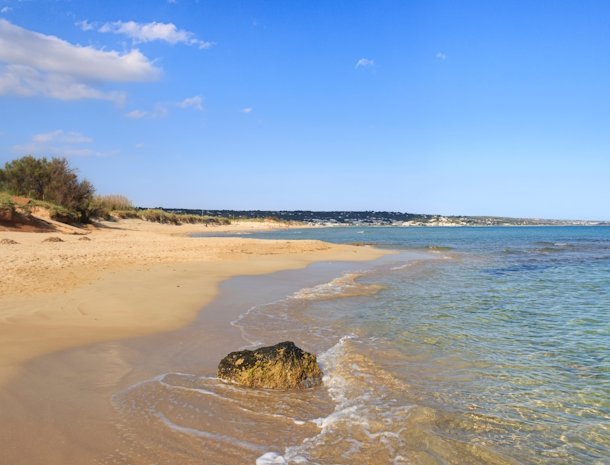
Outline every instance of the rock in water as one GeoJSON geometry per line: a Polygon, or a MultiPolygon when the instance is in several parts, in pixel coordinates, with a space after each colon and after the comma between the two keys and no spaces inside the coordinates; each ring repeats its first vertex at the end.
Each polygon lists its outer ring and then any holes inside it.
{"type": "Polygon", "coordinates": [[[247,350],[232,352],[222,359],[218,367],[218,377],[246,387],[274,389],[285,389],[306,388],[314,386],[321,382],[322,374],[315,356],[300,349],[292,342],[287,341],[272,346],[259,348],[253,351],[247,350]]]}

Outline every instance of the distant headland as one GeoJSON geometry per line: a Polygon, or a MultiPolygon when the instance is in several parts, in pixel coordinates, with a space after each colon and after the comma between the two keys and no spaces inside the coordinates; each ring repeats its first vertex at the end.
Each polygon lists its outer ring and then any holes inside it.
{"type": "Polygon", "coordinates": [[[201,215],[207,217],[219,217],[233,219],[264,219],[269,218],[284,221],[300,222],[320,226],[352,225],[373,226],[437,227],[484,226],[610,226],[610,222],[606,221],[544,219],[530,218],[519,218],[488,216],[449,216],[433,214],[422,214],[382,211],[345,211],[271,210],[217,210],[195,209],[165,208],[156,207],[158,209],[177,214],[201,215]]]}

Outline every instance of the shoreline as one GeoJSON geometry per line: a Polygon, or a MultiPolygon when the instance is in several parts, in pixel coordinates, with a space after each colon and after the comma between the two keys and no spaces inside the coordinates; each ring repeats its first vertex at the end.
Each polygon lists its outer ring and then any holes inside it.
{"type": "MultiPolygon", "coordinates": [[[[309,276],[309,280],[323,280],[324,273],[312,272],[308,267],[314,263],[317,270],[335,270],[362,261],[370,261],[393,252],[364,247],[335,245],[316,241],[276,241],[241,238],[196,238],[174,235],[176,227],[155,225],[152,232],[145,226],[127,222],[135,231],[120,230],[93,232],[90,241],[76,242],[79,237],[63,235],[64,243],[42,243],[43,234],[15,233],[24,247],[6,246],[0,253],[9,265],[21,272],[12,276],[13,294],[0,296],[0,438],[5,458],[13,464],[66,464],[133,463],[113,456],[115,450],[130,448],[123,434],[125,420],[113,406],[113,397],[123,389],[173,367],[189,367],[213,377],[219,358],[245,344],[238,329],[228,323],[258,296],[265,301],[271,295],[302,284],[295,276],[309,276]],[[32,293],[28,293],[31,273],[40,273],[41,262],[55,273],[46,274],[32,293]],[[61,278],[66,286],[62,289],[53,288],[61,278]],[[63,257],[63,262],[48,260],[57,256],[63,257]],[[71,276],[81,270],[81,276],[71,276]]],[[[144,425],[132,431],[145,435],[148,428],[144,425]]]]}
{"type": "Polygon", "coordinates": [[[233,224],[228,227],[205,228],[200,225],[176,226],[153,224],[137,220],[124,220],[93,231],[88,236],[91,241],[79,241],[80,236],[52,233],[1,232],[0,236],[17,241],[18,245],[1,245],[0,256],[5,268],[3,281],[0,285],[0,386],[19,373],[22,364],[38,356],[75,347],[173,330],[188,324],[217,295],[219,283],[235,276],[267,274],[282,270],[298,269],[319,261],[368,261],[392,252],[377,249],[325,243],[318,241],[275,241],[228,237],[224,238],[195,238],[184,235],[200,231],[240,231],[272,229],[278,225],[258,222],[233,224]],[[64,242],[46,243],[41,241],[52,236],[60,236],[64,242]]]}
{"type": "MultiPolygon", "coordinates": [[[[139,387],[167,374],[188,373],[206,378],[215,378],[218,361],[227,353],[248,344],[239,327],[230,324],[253,307],[281,299],[301,289],[326,282],[358,265],[355,261],[339,262],[315,262],[303,267],[263,274],[234,276],[220,283],[215,296],[208,305],[200,309],[195,318],[180,328],[112,341],[103,341],[46,354],[25,362],[19,374],[0,387],[0,437],[7,457],[13,465],[43,463],[47,465],[71,463],[88,464],[113,463],[148,464],[152,458],[143,459],[146,448],[140,449],[142,441],[149,445],[166,442],[170,451],[174,444],[184,445],[185,437],[165,431],[150,431],[150,425],[137,420],[116,405],[117,400],[139,387]]],[[[220,455],[215,463],[240,464],[249,452],[230,446],[232,459],[220,455]]],[[[311,425],[303,430],[297,427],[293,433],[302,439],[317,433],[318,428],[311,425]]],[[[326,395],[323,389],[307,393],[317,397],[326,395]]],[[[163,464],[176,462],[169,452],[163,452],[169,454],[163,464]]],[[[247,456],[249,464],[262,453],[247,456]]],[[[327,415],[332,412],[333,404],[329,401],[327,415]]],[[[217,421],[225,421],[221,415],[217,421]]]]}

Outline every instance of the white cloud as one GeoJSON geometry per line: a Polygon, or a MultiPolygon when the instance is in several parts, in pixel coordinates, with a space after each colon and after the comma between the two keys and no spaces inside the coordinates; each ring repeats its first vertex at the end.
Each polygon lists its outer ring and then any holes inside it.
{"type": "Polygon", "coordinates": [[[148,115],[149,114],[145,111],[138,110],[134,110],[127,113],[126,114],[127,117],[134,119],[140,119],[148,115]]]}
{"type": "Polygon", "coordinates": [[[447,55],[445,53],[441,52],[437,52],[436,57],[438,59],[442,61],[446,60],[447,59],[447,55]]]}
{"type": "Polygon", "coordinates": [[[374,60],[365,58],[360,58],[356,63],[355,67],[358,68],[365,68],[374,66],[375,63],[374,60]]]}
{"type": "Polygon", "coordinates": [[[122,82],[151,80],[157,78],[160,72],[139,50],[135,49],[123,54],[115,51],[105,51],[72,44],[59,38],[30,31],[14,25],[6,20],[0,19],[0,61],[7,63],[28,66],[43,71],[68,75],[76,77],[100,81],[104,80],[122,82]]]}
{"type": "Polygon", "coordinates": [[[108,51],[72,44],[54,36],[33,32],[15,25],[0,18],[0,95],[13,94],[24,96],[35,96],[39,95],[62,100],[101,99],[110,100],[120,104],[124,103],[125,93],[104,90],[94,87],[93,83],[146,81],[156,79],[161,73],[138,49],[123,53],[108,51]]]}
{"type": "Polygon", "coordinates": [[[29,154],[47,156],[64,156],[68,157],[77,156],[108,156],[117,152],[100,152],[93,149],[87,145],[92,143],[93,139],[80,133],[58,129],[53,131],[33,135],[29,143],[11,146],[11,150],[16,153],[23,154],[29,154]]]}
{"type": "Polygon", "coordinates": [[[177,107],[178,108],[185,109],[192,108],[199,111],[204,111],[203,100],[202,96],[193,96],[185,99],[179,102],[159,102],[155,104],[153,110],[147,111],[136,109],[128,112],[124,115],[133,119],[149,118],[153,119],[164,118],[168,116],[171,108],[177,107]]]}
{"type": "Polygon", "coordinates": [[[194,96],[192,97],[186,98],[182,101],[176,104],[179,108],[185,109],[191,107],[199,111],[203,111],[203,100],[201,96],[194,96]]]}
{"type": "Polygon", "coordinates": [[[126,96],[124,92],[112,91],[101,91],[69,75],[40,71],[32,67],[20,65],[0,65],[0,95],[13,94],[25,97],[41,96],[63,100],[99,99],[112,101],[120,105],[124,103],[126,96]]]}
{"type": "Polygon", "coordinates": [[[252,112],[253,110],[254,109],[250,107],[246,107],[241,110],[241,112],[242,112],[247,114],[252,112]]]}
{"type": "Polygon", "coordinates": [[[46,133],[42,133],[32,136],[32,141],[35,143],[40,143],[57,142],[69,144],[78,144],[89,143],[93,142],[93,139],[80,133],[76,132],[66,132],[62,130],[56,130],[46,133]]]}
{"type": "Polygon", "coordinates": [[[7,13],[11,12],[13,10],[12,8],[8,6],[5,6],[0,9],[0,13],[4,14],[7,13]]]}
{"type": "Polygon", "coordinates": [[[163,41],[174,45],[180,43],[188,45],[194,45],[202,49],[207,49],[215,45],[213,42],[208,42],[198,39],[194,33],[185,30],[179,29],[172,23],[160,23],[156,22],[146,23],[139,23],[132,21],[117,21],[105,23],[99,28],[99,32],[119,34],[128,36],[136,43],[142,43],[154,41],[163,41]]]}

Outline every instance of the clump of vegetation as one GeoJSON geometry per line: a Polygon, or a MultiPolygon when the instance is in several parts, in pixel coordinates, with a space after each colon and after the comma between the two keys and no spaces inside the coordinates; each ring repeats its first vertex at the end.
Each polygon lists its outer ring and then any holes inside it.
{"type": "Polygon", "coordinates": [[[139,218],[146,221],[177,225],[184,224],[215,224],[219,225],[224,224],[230,224],[229,220],[225,218],[208,217],[204,216],[189,214],[183,214],[168,212],[161,209],[146,209],[137,211],[137,218],[139,218]]]}
{"type": "Polygon", "coordinates": [[[88,222],[93,218],[100,218],[110,220],[115,218],[126,219],[131,218],[160,223],[178,225],[186,223],[193,224],[231,224],[226,218],[171,212],[160,209],[137,209],[125,195],[94,195],[94,186],[88,181],[79,179],[75,169],[71,168],[65,158],[36,158],[29,155],[7,163],[0,170],[0,220],[11,221],[16,212],[30,214],[37,208],[43,208],[49,211],[51,219],[71,224],[88,222]],[[21,202],[16,206],[10,195],[25,197],[31,200],[21,202]]]}
{"type": "Polygon", "coordinates": [[[99,218],[110,220],[116,215],[116,212],[135,212],[135,208],[130,200],[124,195],[113,194],[109,195],[94,196],[90,206],[90,217],[99,218]]]}
{"type": "Polygon", "coordinates": [[[114,218],[121,219],[138,219],[140,218],[138,210],[134,209],[135,210],[124,210],[112,211],[110,215],[114,218]]]}
{"type": "Polygon", "coordinates": [[[157,209],[143,209],[123,210],[113,211],[112,216],[121,219],[140,219],[145,221],[176,225],[187,224],[225,225],[230,224],[230,220],[222,217],[214,217],[189,214],[171,213],[157,207],[157,209]]]}
{"type": "Polygon", "coordinates": [[[56,243],[63,242],[65,241],[59,237],[48,237],[42,241],[43,243],[48,242],[56,243]]]}
{"type": "Polygon", "coordinates": [[[98,205],[109,211],[134,210],[134,207],[132,203],[126,196],[117,194],[112,194],[110,195],[103,195],[94,197],[94,202],[98,205]]]}
{"type": "Polygon", "coordinates": [[[95,196],[92,203],[92,217],[108,219],[140,219],[146,221],[172,225],[189,224],[230,224],[229,219],[190,214],[176,213],[166,211],[160,208],[152,209],[139,209],[133,206],[132,202],[124,195],[107,195],[103,196],[95,196]]]}
{"type": "Polygon", "coordinates": [[[0,192],[0,209],[9,208],[13,208],[14,206],[14,202],[13,202],[11,197],[8,193],[4,192],[0,192]]]}
{"type": "Polygon", "coordinates": [[[179,220],[176,214],[166,212],[160,209],[149,209],[145,210],[142,210],[138,212],[140,218],[147,221],[160,223],[165,224],[173,224],[177,225],[180,224],[179,220]]]}
{"type": "Polygon", "coordinates": [[[5,245],[16,245],[19,243],[11,239],[9,239],[5,238],[0,240],[0,244],[5,245]]]}
{"type": "Polygon", "coordinates": [[[29,155],[6,163],[3,169],[0,169],[0,189],[13,195],[28,197],[38,201],[54,204],[65,210],[55,209],[56,216],[60,221],[75,222],[88,222],[91,212],[90,208],[94,192],[94,186],[88,181],[79,179],[75,169],[71,168],[65,158],[37,158],[29,155]]]}
{"type": "Polygon", "coordinates": [[[14,203],[11,198],[11,196],[6,193],[0,191],[0,221],[11,221],[15,213],[15,207],[14,203]]]}

